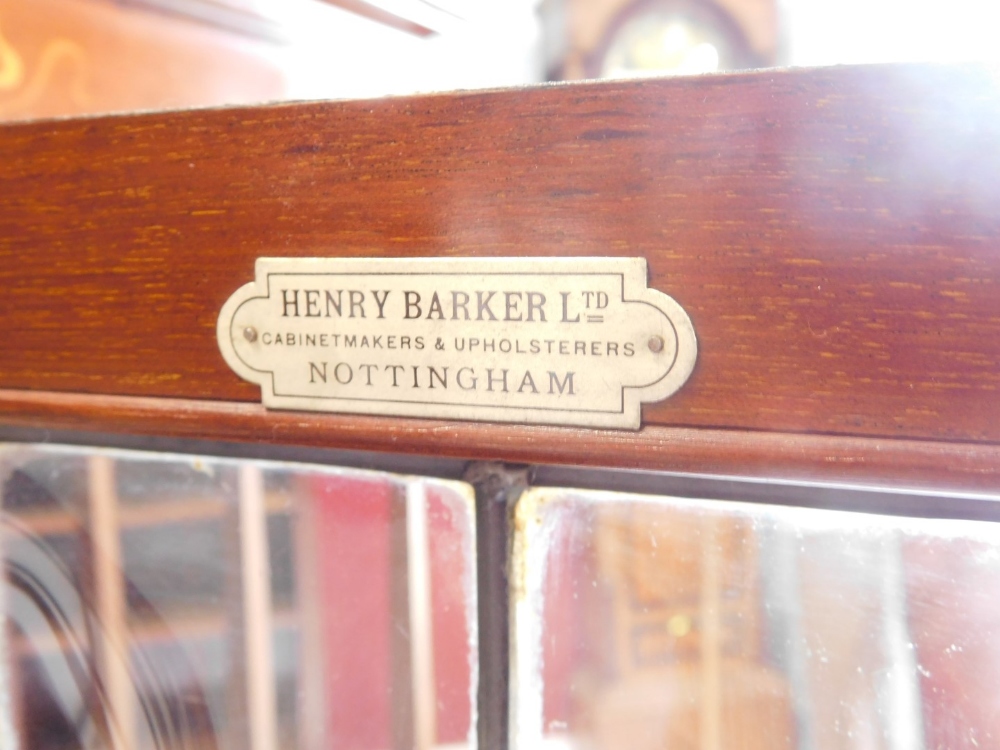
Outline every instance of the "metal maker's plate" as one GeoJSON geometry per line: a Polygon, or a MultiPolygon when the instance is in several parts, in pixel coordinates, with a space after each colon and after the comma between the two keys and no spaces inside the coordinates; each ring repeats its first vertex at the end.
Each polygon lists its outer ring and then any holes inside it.
{"type": "Polygon", "coordinates": [[[259,384],[266,407],[332,412],[638,429],[641,403],[663,400],[683,386],[694,366],[698,346],[689,316],[671,297],[646,287],[646,262],[640,258],[568,258],[298,259],[260,258],[256,265],[256,280],[237,290],[225,304],[218,319],[218,344],[229,366],[244,379],[259,384]]]}

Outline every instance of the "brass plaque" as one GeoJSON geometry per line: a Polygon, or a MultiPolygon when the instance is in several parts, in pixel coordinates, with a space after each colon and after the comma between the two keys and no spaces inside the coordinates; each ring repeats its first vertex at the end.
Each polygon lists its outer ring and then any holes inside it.
{"type": "Polygon", "coordinates": [[[218,344],[227,363],[241,377],[260,386],[265,407],[329,412],[637,429],[640,425],[640,403],[663,400],[681,388],[694,367],[698,347],[690,318],[671,297],[646,287],[646,261],[641,258],[562,258],[302,259],[260,258],[256,265],[256,280],[238,289],[225,304],[218,319],[218,344]]]}

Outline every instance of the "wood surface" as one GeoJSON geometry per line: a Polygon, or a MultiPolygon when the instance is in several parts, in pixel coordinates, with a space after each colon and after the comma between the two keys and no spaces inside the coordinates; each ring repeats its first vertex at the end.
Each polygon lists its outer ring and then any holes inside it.
{"type": "MultiPolygon", "coordinates": [[[[139,7],[122,7],[126,3],[85,0],[0,0],[0,119],[7,120],[210,105],[208,104],[267,101],[286,96],[289,85],[273,45],[178,16],[139,7]]],[[[206,2],[202,9],[207,10],[224,10],[214,3],[206,2]]],[[[258,26],[262,31],[267,25],[259,18],[258,26]]],[[[250,23],[254,17],[247,13],[243,17],[250,23]]],[[[235,21],[238,13],[229,12],[235,21]]],[[[187,7],[197,9],[197,2],[187,7]]]]}
{"type": "Polygon", "coordinates": [[[267,411],[260,405],[163,398],[103,396],[0,390],[0,412],[6,425],[72,430],[417,454],[495,461],[686,472],[779,479],[872,484],[921,490],[1000,490],[1000,447],[980,444],[662,427],[648,427],[639,432],[502,425],[267,411]]]}
{"type": "MultiPolygon", "coordinates": [[[[0,286],[2,421],[23,424],[24,414],[49,412],[44,424],[92,423],[148,430],[140,414],[156,413],[164,432],[317,442],[309,428],[331,443],[391,447],[422,440],[423,450],[664,467],[678,461],[659,452],[676,450],[666,426],[984,442],[1000,440],[1000,210],[1000,98],[994,73],[977,67],[889,66],[756,73],[658,81],[597,83],[359,102],[303,104],[28,123],[0,127],[0,286]],[[671,295],[689,312],[700,340],[699,360],[691,380],[675,397],[644,409],[645,431],[637,435],[386,420],[343,419],[260,411],[258,389],[238,379],[222,362],[215,340],[216,315],[227,296],[252,278],[254,260],[261,256],[641,256],[648,259],[651,285],[671,295]],[[61,401],[32,390],[178,398],[178,415],[168,416],[165,401],[61,401]],[[604,455],[583,455],[597,444],[604,455]]],[[[735,465],[761,453],[750,437],[740,439],[735,465]]]]}

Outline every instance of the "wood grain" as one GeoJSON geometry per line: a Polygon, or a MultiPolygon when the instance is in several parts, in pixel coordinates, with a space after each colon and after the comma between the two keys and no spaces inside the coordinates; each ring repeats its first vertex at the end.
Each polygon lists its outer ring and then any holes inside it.
{"type": "Polygon", "coordinates": [[[266,411],[261,405],[193,400],[0,390],[0,424],[63,430],[82,430],[140,435],[415,454],[479,460],[685,472],[761,478],[874,484],[902,489],[1000,491],[1000,447],[980,444],[662,427],[648,427],[639,432],[517,426],[266,411]]]}
{"type": "MultiPolygon", "coordinates": [[[[273,45],[178,16],[143,8],[127,2],[80,2],[76,0],[0,0],[0,119],[7,120],[197,106],[226,102],[253,102],[284,97],[289,88],[285,73],[275,58],[273,45]]],[[[245,25],[245,31],[266,34],[269,26],[265,20],[252,14],[228,13],[213,2],[196,2],[187,7],[223,11],[217,15],[245,25]]]]}
{"type": "MultiPolygon", "coordinates": [[[[215,344],[217,310],[233,290],[250,279],[257,256],[624,255],[648,258],[652,285],[673,296],[692,315],[701,353],[694,376],[676,397],[645,409],[644,424],[986,442],[1000,440],[1000,302],[1000,99],[994,74],[975,67],[891,66],[759,73],[675,80],[552,86],[520,90],[44,122],[0,127],[0,322],[0,388],[253,402],[260,394],[226,369],[215,344]]],[[[551,433],[428,423],[403,432],[495,435],[492,454],[513,436],[551,433]]],[[[234,407],[232,419],[274,424],[331,424],[315,417],[264,414],[234,407]]],[[[629,445],[633,463],[664,434],[653,430],[640,436],[604,436],[606,446],[629,445]]],[[[361,433],[391,421],[340,420],[337,425],[361,433]]],[[[565,433],[569,445],[581,446],[591,438],[565,433]]],[[[538,446],[550,456],[559,446],[538,446]]]]}

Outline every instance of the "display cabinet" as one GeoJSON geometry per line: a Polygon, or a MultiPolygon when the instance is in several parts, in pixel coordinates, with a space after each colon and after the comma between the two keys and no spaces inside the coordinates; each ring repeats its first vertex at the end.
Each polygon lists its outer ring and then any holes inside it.
{"type": "MultiPolygon", "coordinates": [[[[977,67],[885,66],[569,85],[358,102],[311,103],[34,122],[0,126],[0,325],[0,415],[5,627],[0,654],[0,747],[275,748],[971,748],[997,745],[998,627],[1000,441],[1000,253],[1000,93],[993,70],[977,67]],[[698,345],[689,378],[668,398],[643,404],[639,429],[563,426],[525,410],[523,423],[265,408],[259,387],[240,379],[219,339],[225,302],[254,277],[258,258],[339,259],[413,271],[413,259],[502,259],[489,268],[592,270],[600,258],[644,260],[649,294],[667,294],[689,319],[698,345]]],[[[624,378],[635,365],[592,361],[573,344],[564,356],[580,371],[624,378]]],[[[616,331],[637,350],[662,351],[633,315],[616,331]]],[[[232,329],[255,347],[264,340],[251,326],[232,329]]],[[[535,292],[559,300],[555,285],[535,292]]]]}

